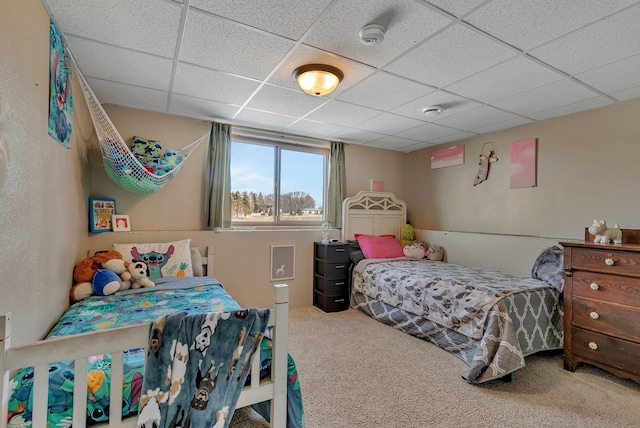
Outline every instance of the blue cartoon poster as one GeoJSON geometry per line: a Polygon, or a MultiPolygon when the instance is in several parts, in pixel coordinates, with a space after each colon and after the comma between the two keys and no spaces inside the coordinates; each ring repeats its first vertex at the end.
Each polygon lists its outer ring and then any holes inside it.
{"type": "Polygon", "coordinates": [[[72,128],[72,115],[73,109],[71,88],[72,84],[71,79],[71,65],[69,55],[65,48],[64,42],[57,28],[52,20],[50,22],[50,96],[48,134],[68,149],[70,145],[70,139],[72,128]]]}

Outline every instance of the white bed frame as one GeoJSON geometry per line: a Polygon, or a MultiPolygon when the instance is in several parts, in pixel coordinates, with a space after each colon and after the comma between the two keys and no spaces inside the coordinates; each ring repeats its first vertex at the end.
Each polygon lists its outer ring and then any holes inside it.
{"type": "Polygon", "coordinates": [[[346,198],[343,202],[343,216],[342,241],[354,240],[354,234],[361,234],[373,235],[390,234],[395,235],[396,239],[400,241],[403,227],[406,223],[406,206],[404,202],[396,198],[394,194],[389,192],[371,192],[361,191],[352,197],[346,198]]]}
{"type": "MultiPolygon", "coordinates": [[[[104,353],[112,354],[110,402],[110,422],[93,426],[102,427],[136,427],[137,417],[133,416],[122,419],[123,351],[136,348],[146,348],[149,334],[149,324],[137,325],[44,340],[11,347],[11,312],[0,316],[0,362],[2,410],[0,417],[0,428],[6,428],[9,394],[9,378],[19,368],[34,366],[33,403],[33,428],[47,427],[48,387],[48,364],[61,361],[75,360],[74,383],[83,387],[74,388],[73,405],[73,428],[86,427],[86,394],[88,357],[104,353]]],[[[251,384],[245,387],[238,398],[236,409],[271,399],[270,427],[281,428],[286,427],[287,409],[288,324],[288,284],[274,284],[273,289],[273,306],[268,324],[271,329],[271,337],[273,342],[271,376],[261,381],[258,375],[251,377],[251,384]]],[[[213,247],[209,246],[203,261],[209,275],[213,272],[213,247]]],[[[252,359],[252,373],[260,373],[260,353],[258,349],[252,359]]]]}

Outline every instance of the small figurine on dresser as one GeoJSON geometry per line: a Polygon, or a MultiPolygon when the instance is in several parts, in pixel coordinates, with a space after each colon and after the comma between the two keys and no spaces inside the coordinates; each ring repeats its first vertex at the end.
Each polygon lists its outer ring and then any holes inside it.
{"type": "Polygon", "coordinates": [[[608,228],[605,220],[600,220],[594,219],[592,225],[587,229],[590,234],[595,236],[594,243],[603,243],[607,244],[611,242],[618,244],[622,242],[622,232],[618,224],[615,224],[613,228],[608,228]]]}

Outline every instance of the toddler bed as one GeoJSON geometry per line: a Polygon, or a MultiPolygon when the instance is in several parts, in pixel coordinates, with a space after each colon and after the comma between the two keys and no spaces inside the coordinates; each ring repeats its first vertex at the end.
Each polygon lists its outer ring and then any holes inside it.
{"type": "MultiPolygon", "coordinates": [[[[74,304],[63,314],[44,340],[32,343],[11,347],[11,314],[0,316],[0,368],[3,378],[0,388],[4,416],[0,420],[0,427],[86,426],[135,427],[140,399],[150,333],[150,324],[160,317],[177,313],[200,314],[223,311],[238,311],[242,309],[213,276],[184,276],[155,279],[155,287],[126,290],[114,295],[89,297],[74,304]],[[74,384],[88,386],[74,389],[74,384]]],[[[262,340],[252,358],[249,378],[238,399],[235,408],[251,405],[275,427],[303,426],[303,409],[295,364],[287,352],[288,308],[288,288],[286,284],[276,284],[274,288],[274,304],[269,314],[267,337],[262,340]]],[[[212,247],[208,247],[208,257],[201,260],[210,272],[213,265],[212,247]]]]}
{"type": "Polygon", "coordinates": [[[391,193],[377,192],[361,192],[343,202],[343,240],[352,242],[351,306],[380,321],[402,331],[431,342],[455,355],[469,365],[469,370],[461,376],[469,383],[477,384],[501,378],[513,379],[514,373],[525,365],[524,357],[537,352],[563,348],[562,275],[562,250],[556,247],[544,250],[533,265],[532,278],[525,278],[503,273],[465,267],[443,262],[403,257],[394,237],[399,237],[406,220],[406,205],[391,193]],[[381,245],[386,241],[394,241],[396,248],[392,257],[365,258],[356,238],[363,242],[369,240],[381,245]]]}

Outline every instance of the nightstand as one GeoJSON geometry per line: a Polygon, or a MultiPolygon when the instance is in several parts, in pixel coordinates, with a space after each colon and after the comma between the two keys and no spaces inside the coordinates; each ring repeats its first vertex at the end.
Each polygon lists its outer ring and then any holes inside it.
{"type": "Polygon", "coordinates": [[[349,245],[346,243],[330,243],[324,244],[320,242],[314,242],[314,272],[313,305],[319,308],[326,312],[334,312],[346,310],[349,306],[349,245]]]}

